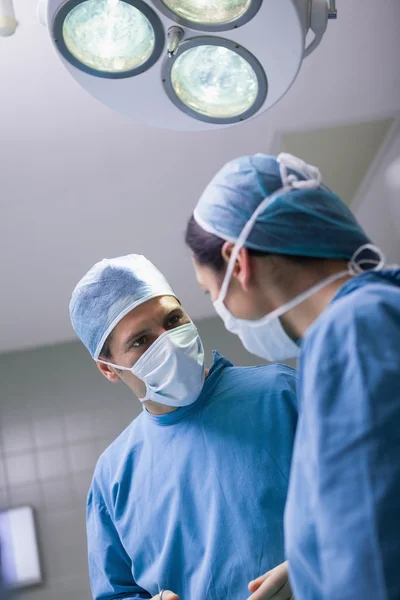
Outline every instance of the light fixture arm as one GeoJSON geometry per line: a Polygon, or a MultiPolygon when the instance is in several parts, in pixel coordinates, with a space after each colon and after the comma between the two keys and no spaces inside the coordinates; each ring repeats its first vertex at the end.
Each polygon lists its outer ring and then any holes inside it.
{"type": "Polygon", "coordinates": [[[167,51],[170,58],[174,56],[177,51],[182,40],[184,36],[184,31],[181,27],[173,26],[168,29],[167,38],[168,38],[167,47],[167,51]]]}
{"type": "Polygon", "coordinates": [[[314,38],[311,42],[305,49],[303,57],[309,56],[319,45],[325,33],[329,19],[337,18],[337,14],[335,0],[314,0],[310,0],[309,28],[314,32],[314,38]]]}
{"type": "Polygon", "coordinates": [[[337,17],[336,0],[329,0],[329,4],[328,17],[330,19],[336,19],[337,17]]]}

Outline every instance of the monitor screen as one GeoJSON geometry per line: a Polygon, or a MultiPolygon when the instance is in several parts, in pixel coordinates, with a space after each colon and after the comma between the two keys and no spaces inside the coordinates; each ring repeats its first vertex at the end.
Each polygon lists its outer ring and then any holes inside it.
{"type": "Polygon", "coordinates": [[[31,507],[20,507],[0,512],[0,552],[1,568],[3,581],[6,587],[17,588],[38,584],[42,581],[37,541],[33,510],[31,507]]]}

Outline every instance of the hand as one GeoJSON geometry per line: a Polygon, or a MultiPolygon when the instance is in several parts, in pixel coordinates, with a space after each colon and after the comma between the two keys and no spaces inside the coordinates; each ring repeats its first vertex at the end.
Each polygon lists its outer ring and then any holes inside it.
{"type": "Polygon", "coordinates": [[[169,590],[163,590],[162,592],[154,596],[151,600],[180,600],[178,595],[174,593],[169,590]]]}
{"type": "Polygon", "coordinates": [[[252,593],[248,600],[294,600],[294,599],[288,577],[288,563],[287,561],[269,571],[255,580],[249,583],[249,589],[252,593]]]}

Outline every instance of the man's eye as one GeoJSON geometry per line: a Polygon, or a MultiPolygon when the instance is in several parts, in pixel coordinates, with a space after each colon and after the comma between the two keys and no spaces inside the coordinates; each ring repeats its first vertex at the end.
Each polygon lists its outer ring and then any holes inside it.
{"type": "Polygon", "coordinates": [[[169,318],[169,325],[171,326],[175,326],[180,321],[181,317],[177,315],[176,315],[169,318]]]}
{"type": "Polygon", "coordinates": [[[132,343],[132,347],[136,348],[140,347],[148,342],[146,336],[143,336],[139,338],[132,343]]]}

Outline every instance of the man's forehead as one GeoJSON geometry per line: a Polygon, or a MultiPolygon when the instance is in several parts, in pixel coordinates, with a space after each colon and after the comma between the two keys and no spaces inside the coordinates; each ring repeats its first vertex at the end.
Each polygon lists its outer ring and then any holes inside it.
{"type": "Polygon", "coordinates": [[[147,321],[151,321],[161,317],[170,311],[180,307],[179,301],[174,296],[161,296],[148,300],[134,309],[124,317],[118,325],[124,326],[126,324],[134,325],[135,324],[140,325],[147,321]]]}

